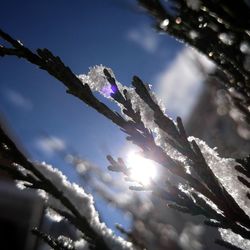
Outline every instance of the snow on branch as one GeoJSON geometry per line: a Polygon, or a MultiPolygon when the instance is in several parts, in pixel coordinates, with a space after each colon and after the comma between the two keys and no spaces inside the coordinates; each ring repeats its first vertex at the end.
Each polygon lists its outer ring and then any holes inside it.
{"type": "MultiPolygon", "coordinates": [[[[94,201],[92,195],[85,193],[84,189],[74,183],[70,183],[67,179],[66,176],[61,173],[58,169],[54,168],[50,165],[44,163],[40,164],[35,164],[36,168],[45,176],[49,179],[49,181],[55,185],[59,191],[61,191],[65,197],[69,200],[82,217],[85,217],[90,225],[94,230],[97,234],[101,235],[108,246],[112,249],[131,249],[131,244],[119,237],[116,237],[112,231],[106,227],[105,223],[100,223],[99,215],[94,206],[94,201]]],[[[57,210],[61,211],[61,207],[57,207],[57,204],[49,203],[47,205],[53,209],[53,207],[58,208],[57,210]]]]}
{"type": "Polygon", "coordinates": [[[111,229],[107,228],[105,223],[100,222],[99,215],[94,206],[94,201],[92,196],[84,191],[81,187],[74,183],[70,183],[64,175],[57,169],[44,163],[35,163],[29,162],[23,154],[19,151],[15,145],[1,127],[0,132],[1,155],[5,155],[0,160],[1,168],[9,173],[17,182],[19,187],[21,181],[22,188],[30,188],[37,189],[39,194],[45,201],[48,208],[53,211],[53,215],[57,217],[60,216],[67,219],[78,229],[83,233],[84,237],[90,245],[95,245],[99,249],[118,249],[125,250],[132,249],[132,244],[124,240],[120,237],[116,237],[111,229]]]}
{"type": "MultiPolygon", "coordinates": [[[[188,165],[192,172],[196,172],[202,180],[197,186],[191,181],[198,181],[193,179],[186,173],[183,173],[179,176],[189,179],[189,185],[194,187],[194,190],[198,190],[204,197],[210,206],[220,214],[222,212],[223,216],[220,218],[217,213],[216,217],[211,216],[210,219],[225,220],[224,216],[237,216],[233,210],[229,211],[227,207],[230,203],[236,209],[242,218],[241,222],[244,226],[249,225],[249,199],[247,199],[245,186],[238,181],[238,173],[235,169],[237,162],[233,159],[220,158],[215,150],[210,148],[206,143],[196,138],[187,136],[179,117],[176,123],[166,116],[165,110],[161,108],[149,88],[138,78],[134,76],[133,83],[135,89],[124,87],[119,83],[119,89],[121,92],[125,90],[128,91],[127,97],[129,98],[132,104],[131,108],[139,114],[142,122],[148,130],[154,132],[155,147],[160,147],[170,158],[173,163],[177,163],[185,166],[188,165]],[[223,199],[225,204],[221,203],[218,198],[223,199]],[[206,192],[203,191],[204,183],[206,192]]],[[[126,169],[122,163],[114,160],[112,157],[108,157],[111,164],[110,169],[114,171],[120,171],[127,175],[126,169]]],[[[103,66],[95,66],[88,75],[88,81],[92,87],[95,85],[95,79],[90,76],[92,75],[95,68],[95,74],[100,73],[104,79],[103,66]]],[[[113,73],[110,69],[108,71],[112,77],[114,83],[116,80],[113,73]]],[[[192,197],[196,197],[196,202],[202,202],[194,193],[192,197]]],[[[241,228],[235,229],[235,225],[232,225],[235,231],[245,231],[241,228]]],[[[149,149],[144,155],[150,158],[149,149]]],[[[121,112],[125,108],[120,102],[121,112]]],[[[115,92],[110,95],[115,99],[115,92]]],[[[135,142],[137,140],[133,137],[131,141],[135,142]]],[[[144,189],[139,187],[134,190],[139,190],[144,189]]],[[[225,229],[222,233],[222,237],[225,235],[225,229]]],[[[246,230],[243,234],[246,236],[248,233],[246,230]]],[[[198,208],[192,207],[193,211],[198,208]]],[[[180,210],[181,207],[174,207],[180,210]]]]}
{"type": "MultiPolygon", "coordinates": [[[[8,48],[0,47],[0,56],[14,55],[21,57],[45,70],[68,88],[67,92],[73,95],[103,115],[116,125],[127,135],[127,139],[140,147],[143,156],[156,162],[173,174],[178,178],[179,186],[168,182],[165,189],[155,183],[148,189],[166,201],[169,206],[183,212],[195,215],[203,215],[208,219],[207,224],[231,231],[235,234],[242,236],[247,243],[250,239],[249,201],[245,191],[244,183],[240,182],[234,167],[239,164],[234,160],[221,158],[210,148],[202,141],[187,135],[181,119],[179,116],[175,122],[166,115],[164,109],[151,92],[149,86],[139,78],[135,76],[132,82],[133,87],[122,86],[116,79],[113,72],[103,66],[94,66],[87,75],[76,76],[61,60],[46,49],[39,49],[34,53],[1,30],[0,36],[14,48],[8,48]],[[115,112],[97,98],[92,91],[97,91],[117,103],[121,109],[121,113],[115,112]]],[[[120,240],[114,240],[112,235],[104,225],[100,224],[92,207],[92,200],[86,193],[77,186],[68,184],[67,180],[58,172],[43,164],[38,168],[33,164],[26,161],[25,157],[21,157],[21,162],[17,162],[13,159],[10,163],[12,173],[16,179],[24,180],[26,187],[31,183],[36,188],[44,190],[60,201],[67,210],[61,211],[72,223],[80,227],[87,237],[92,238],[94,243],[109,249],[109,244],[117,244],[121,247],[127,248],[131,247],[127,243],[123,244],[120,240]],[[14,162],[32,173],[24,174],[12,166],[14,162]],[[82,208],[81,201],[81,198],[90,206],[82,208]],[[86,213],[92,216],[90,220],[84,217],[86,213]],[[53,185],[54,180],[59,185],[59,189],[53,185]],[[47,175],[51,175],[52,180],[47,179],[47,175]],[[81,220],[80,226],[75,219],[81,220]],[[107,239],[113,240],[108,244],[107,239]],[[61,191],[65,189],[65,193],[61,191]]],[[[109,155],[110,169],[127,175],[127,168],[122,159],[115,160],[109,155]]],[[[54,209],[60,211],[58,206],[54,209]]]]}

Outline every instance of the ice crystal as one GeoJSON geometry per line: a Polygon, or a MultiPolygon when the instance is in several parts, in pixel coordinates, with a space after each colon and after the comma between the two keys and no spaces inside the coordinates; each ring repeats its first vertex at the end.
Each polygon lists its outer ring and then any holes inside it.
{"type": "Polygon", "coordinates": [[[160,28],[166,31],[169,24],[169,19],[164,19],[160,24],[160,28]]]}
{"type": "Polygon", "coordinates": [[[113,72],[112,69],[109,68],[102,65],[97,65],[95,66],[90,68],[90,69],[87,75],[83,74],[77,76],[82,82],[84,84],[88,84],[92,91],[94,91],[98,92],[103,95],[103,96],[112,100],[113,101],[120,107],[125,119],[130,120],[130,119],[127,115],[123,113],[123,106],[112,98],[111,99],[111,95],[116,93],[119,90],[122,94],[125,87],[121,86],[123,85],[118,81],[117,81],[113,72]],[[108,70],[108,71],[112,77],[116,80],[116,83],[117,87],[109,83],[104,73],[104,69],[108,70]]]}
{"type": "Polygon", "coordinates": [[[78,75],[78,77],[83,83],[84,84],[88,84],[90,88],[94,91],[97,91],[104,95],[106,97],[110,97],[110,96],[113,92],[114,94],[116,90],[113,85],[112,87],[110,84],[107,80],[105,75],[104,74],[104,69],[107,69],[113,78],[114,76],[114,75],[113,71],[109,68],[107,68],[102,65],[97,65],[95,66],[90,68],[90,69],[87,75],[84,74],[78,75]]]}
{"type": "Polygon", "coordinates": [[[229,45],[229,46],[233,44],[233,36],[230,34],[225,33],[221,33],[220,35],[219,33],[219,38],[224,44],[229,45]]]}

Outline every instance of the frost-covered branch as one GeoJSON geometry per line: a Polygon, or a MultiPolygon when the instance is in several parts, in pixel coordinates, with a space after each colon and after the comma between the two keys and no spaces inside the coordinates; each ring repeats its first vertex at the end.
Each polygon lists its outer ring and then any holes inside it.
{"type": "Polygon", "coordinates": [[[68,219],[76,228],[82,232],[84,239],[88,241],[89,247],[91,249],[131,249],[131,244],[118,237],[114,236],[113,232],[107,228],[105,224],[100,222],[98,213],[95,208],[94,205],[93,197],[85,192],[82,188],[75,184],[71,184],[61,172],[44,163],[40,164],[28,161],[14,143],[8,136],[1,126],[0,131],[0,168],[8,173],[17,181],[17,185],[22,188],[30,188],[37,189],[39,194],[43,198],[50,213],[56,214],[58,213],[64,218],[68,219]]]}
{"type": "Polygon", "coordinates": [[[232,1],[222,0],[218,1],[210,0],[173,0],[168,2],[160,0],[137,0],[143,6],[155,20],[155,25],[159,31],[164,32],[193,47],[206,56],[211,60],[226,74],[222,78],[220,74],[214,73],[229,91],[234,108],[238,109],[243,115],[245,122],[250,123],[250,112],[248,108],[250,101],[249,95],[250,91],[249,84],[250,73],[249,62],[250,49],[249,24],[247,20],[250,12],[250,7],[247,1],[232,1]]]}
{"type": "MultiPolygon", "coordinates": [[[[230,228],[234,232],[241,235],[245,238],[249,239],[249,231],[244,228],[245,226],[249,228],[249,218],[246,212],[248,212],[248,207],[244,205],[244,197],[245,193],[244,186],[239,193],[232,192],[235,187],[225,181],[231,171],[231,176],[236,162],[232,159],[223,159],[218,157],[215,151],[211,149],[203,142],[195,138],[187,137],[180,118],[178,118],[176,124],[166,116],[151,96],[146,87],[139,78],[135,77],[133,83],[135,90],[125,88],[127,93],[129,93],[133,109],[139,113],[146,128],[156,133],[158,137],[158,145],[152,143],[142,147],[144,156],[153,159],[164,166],[166,162],[163,161],[165,155],[157,153],[157,149],[162,149],[169,158],[167,163],[172,163],[173,171],[170,165],[169,170],[173,172],[184,179],[194,190],[187,195],[179,188],[172,186],[172,192],[158,192],[165,199],[174,203],[171,206],[183,212],[187,212],[195,215],[201,214],[211,219],[221,221],[221,228],[230,228]],[[194,178],[184,171],[185,165],[189,165],[192,171],[198,175],[198,179],[194,178]],[[204,200],[204,197],[197,195],[195,191],[202,194],[216,205],[220,212],[204,200]],[[143,99],[144,105],[139,104],[143,99]],[[160,129],[165,133],[159,133],[160,129]],[[242,226],[237,225],[239,221],[242,226]]],[[[124,163],[121,159],[115,160],[109,156],[108,159],[111,163],[110,170],[121,172],[128,176],[128,172],[124,163]]],[[[135,139],[132,135],[129,139],[137,144],[135,139]]],[[[116,101],[114,92],[109,95],[116,101]]],[[[109,75],[107,78],[111,85],[115,80],[110,81],[109,75]]],[[[122,86],[118,92],[122,92],[122,86]]],[[[105,77],[107,74],[104,69],[105,77]]],[[[96,82],[97,87],[99,82],[96,82]]],[[[131,121],[134,118],[130,117],[131,121]]]]}
{"type": "MultiPolygon", "coordinates": [[[[245,186],[238,182],[237,174],[234,167],[239,164],[233,159],[220,158],[215,150],[208,147],[205,142],[193,137],[188,137],[180,118],[174,121],[167,116],[164,109],[150,90],[149,86],[137,77],[133,78],[132,84],[134,88],[124,86],[117,81],[112,70],[101,66],[92,67],[87,75],[76,76],[61,60],[46,49],[39,50],[35,54],[4,32],[0,32],[0,36],[14,47],[16,54],[11,54],[0,48],[0,56],[15,55],[23,58],[38,66],[56,78],[68,88],[68,92],[80,99],[120,127],[123,132],[127,134],[127,139],[141,148],[143,156],[155,161],[177,177],[180,184],[167,183],[164,188],[154,183],[148,189],[162,198],[172,207],[182,212],[204,216],[211,222],[215,221],[221,229],[221,235],[227,237],[230,229],[235,235],[250,240],[250,214],[246,197],[245,186]],[[94,96],[93,91],[98,91],[106,97],[115,102],[121,109],[121,113],[114,112],[106,105],[101,102],[94,96]]],[[[109,155],[110,170],[117,171],[129,176],[126,165],[122,159],[115,160],[109,155]]],[[[64,206],[76,216],[81,216],[76,208],[71,206],[66,198],[64,206]]],[[[48,182],[44,176],[56,174],[46,165],[44,169],[43,181],[48,182]]],[[[29,171],[35,171],[35,176],[40,178],[41,173],[31,164],[29,171]]],[[[53,196],[58,195],[58,190],[54,190],[53,196]]],[[[249,246],[250,242],[246,240],[245,246],[249,246]]],[[[75,189],[75,186],[70,186],[69,190],[75,189]]],[[[140,185],[137,189],[144,189],[140,185]]]]}

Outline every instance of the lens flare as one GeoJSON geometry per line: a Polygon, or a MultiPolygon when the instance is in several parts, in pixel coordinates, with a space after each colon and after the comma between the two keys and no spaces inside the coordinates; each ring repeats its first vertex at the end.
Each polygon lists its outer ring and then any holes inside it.
{"type": "Polygon", "coordinates": [[[104,96],[109,97],[112,95],[110,94],[115,94],[117,91],[117,87],[115,85],[111,85],[109,84],[105,86],[101,89],[101,92],[104,96]]]}

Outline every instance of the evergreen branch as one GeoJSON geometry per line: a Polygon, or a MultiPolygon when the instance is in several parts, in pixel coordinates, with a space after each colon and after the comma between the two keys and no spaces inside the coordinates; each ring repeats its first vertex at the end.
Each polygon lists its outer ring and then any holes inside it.
{"type": "MultiPolygon", "coordinates": [[[[68,89],[69,93],[74,95],[106,117],[121,128],[121,130],[128,134],[128,139],[134,141],[132,142],[141,147],[147,157],[154,160],[182,179],[198,192],[213,202],[223,213],[223,217],[219,218],[222,222],[222,227],[226,227],[248,239],[250,238],[249,231],[237,224],[239,222],[244,226],[250,228],[250,219],[231,196],[220,183],[208,165],[200,149],[195,141],[189,142],[184,127],[179,117],[176,124],[162,112],[159,106],[153,99],[143,82],[137,77],[133,77],[133,84],[136,93],[149,107],[154,113],[155,124],[167,134],[166,142],[168,142],[187,158],[192,168],[200,178],[198,179],[185,171],[184,164],[177,160],[172,159],[160,146],[156,145],[152,134],[143,124],[139,111],[133,110],[131,102],[125,90],[121,93],[118,88],[116,81],[107,70],[104,70],[104,74],[111,85],[117,89],[116,93],[112,94],[111,97],[125,108],[125,114],[131,118],[133,122],[127,120],[117,113],[113,111],[106,105],[99,101],[93,94],[89,86],[81,82],[68,67],[66,67],[59,57],[55,57],[51,52],[46,49],[38,49],[36,54],[35,54],[5,33],[0,30],[0,36],[12,45],[15,49],[8,49],[0,47],[0,56],[13,55],[24,58],[47,72],[63,83],[68,89]]],[[[98,247],[102,246],[102,249],[108,249],[102,239],[91,228],[87,222],[65,196],[42,173],[33,166],[8,138],[2,130],[1,137],[14,154],[13,159],[11,154],[4,152],[5,157],[22,166],[37,177],[45,190],[61,201],[64,206],[71,211],[74,216],[81,221],[79,227],[98,247]]],[[[172,192],[164,192],[165,199],[175,203],[168,206],[178,210],[196,215],[201,214],[213,219],[218,219],[218,215],[199,197],[193,194],[198,205],[194,206],[194,202],[190,198],[179,191],[175,190],[178,196],[174,197],[172,192]]],[[[111,164],[109,170],[121,172],[128,175],[127,170],[121,159],[116,161],[111,157],[107,157],[111,164]]],[[[155,0],[153,6],[154,11],[160,8],[161,12],[156,14],[165,17],[168,14],[163,11],[159,1],[155,0]]],[[[232,64],[231,66],[235,71],[230,72],[235,76],[239,75],[243,80],[245,72],[243,72],[232,64]]],[[[183,34],[174,26],[173,26],[174,34],[183,34]]]]}
{"type": "MultiPolygon", "coordinates": [[[[9,150],[7,154],[3,152],[5,156],[10,162],[18,164],[24,168],[32,173],[39,181],[35,179],[29,179],[31,182],[33,188],[43,189],[57,199],[75,216],[77,223],[75,226],[80,230],[91,240],[90,243],[95,244],[98,249],[109,249],[103,239],[93,229],[88,222],[86,218],[83,217],[77,209],[71,202],[64,194],[61,190],[58,190],[56,186],[45,176],[30,162],[26,158],[16,146],[4,131],[0,125],[0,142],[6,144],[9,150]]],[[[9,172],[8,167],[10,165],[6,165],[4,170],[9,172]]],[[[13,174],[13,169],[10,168],[10,173],[13,174]]],[[[0,155],[3,155],[1,150],[0,155]]],[[[20,176],[13,176],[17,178],[20,176]]]]}
{"type": "MultiPolygon", "coordinates": [[[[68,92],[79,98],[84,102],[89,105],[117,125],[122,128],[123,131],[129,135],[128,139],[130,139],[137,145],[146,151],[152,156],[154,155],[154,161],[156,158],[158,162],[164,166],[168,166],[171,172],[188,181],[196,189],[204,195],[210,197],[212,196],[206,188],[197,180],[190,175],[186,174],[184,168],[180,164],[173,160],[163,152],[161,148],[156,145],[153,140],[152,135],[146,134],[141,134],[131,123],[126,121],[119,115],[111,110],[104,104],[99,101],[92,93],[88,85],[86,84],[82,84],[80,80],[74,75],[70,69],[63,64],[59,57],[55,57],[48,49],[38,49],[36,55],[6,33],[0,30],[0,36],[14,47],[22,52],[22,57],[34,64],[39,66],[64,84],[68,88],[68,92]]],[[[174,131],[177,130],[173,125],[170,125],[174,131]]],[[[151,103],[156,110],[158,108],[151,103]]],[[[144,88],[143,92],[147,95],[144,88]]]]}

